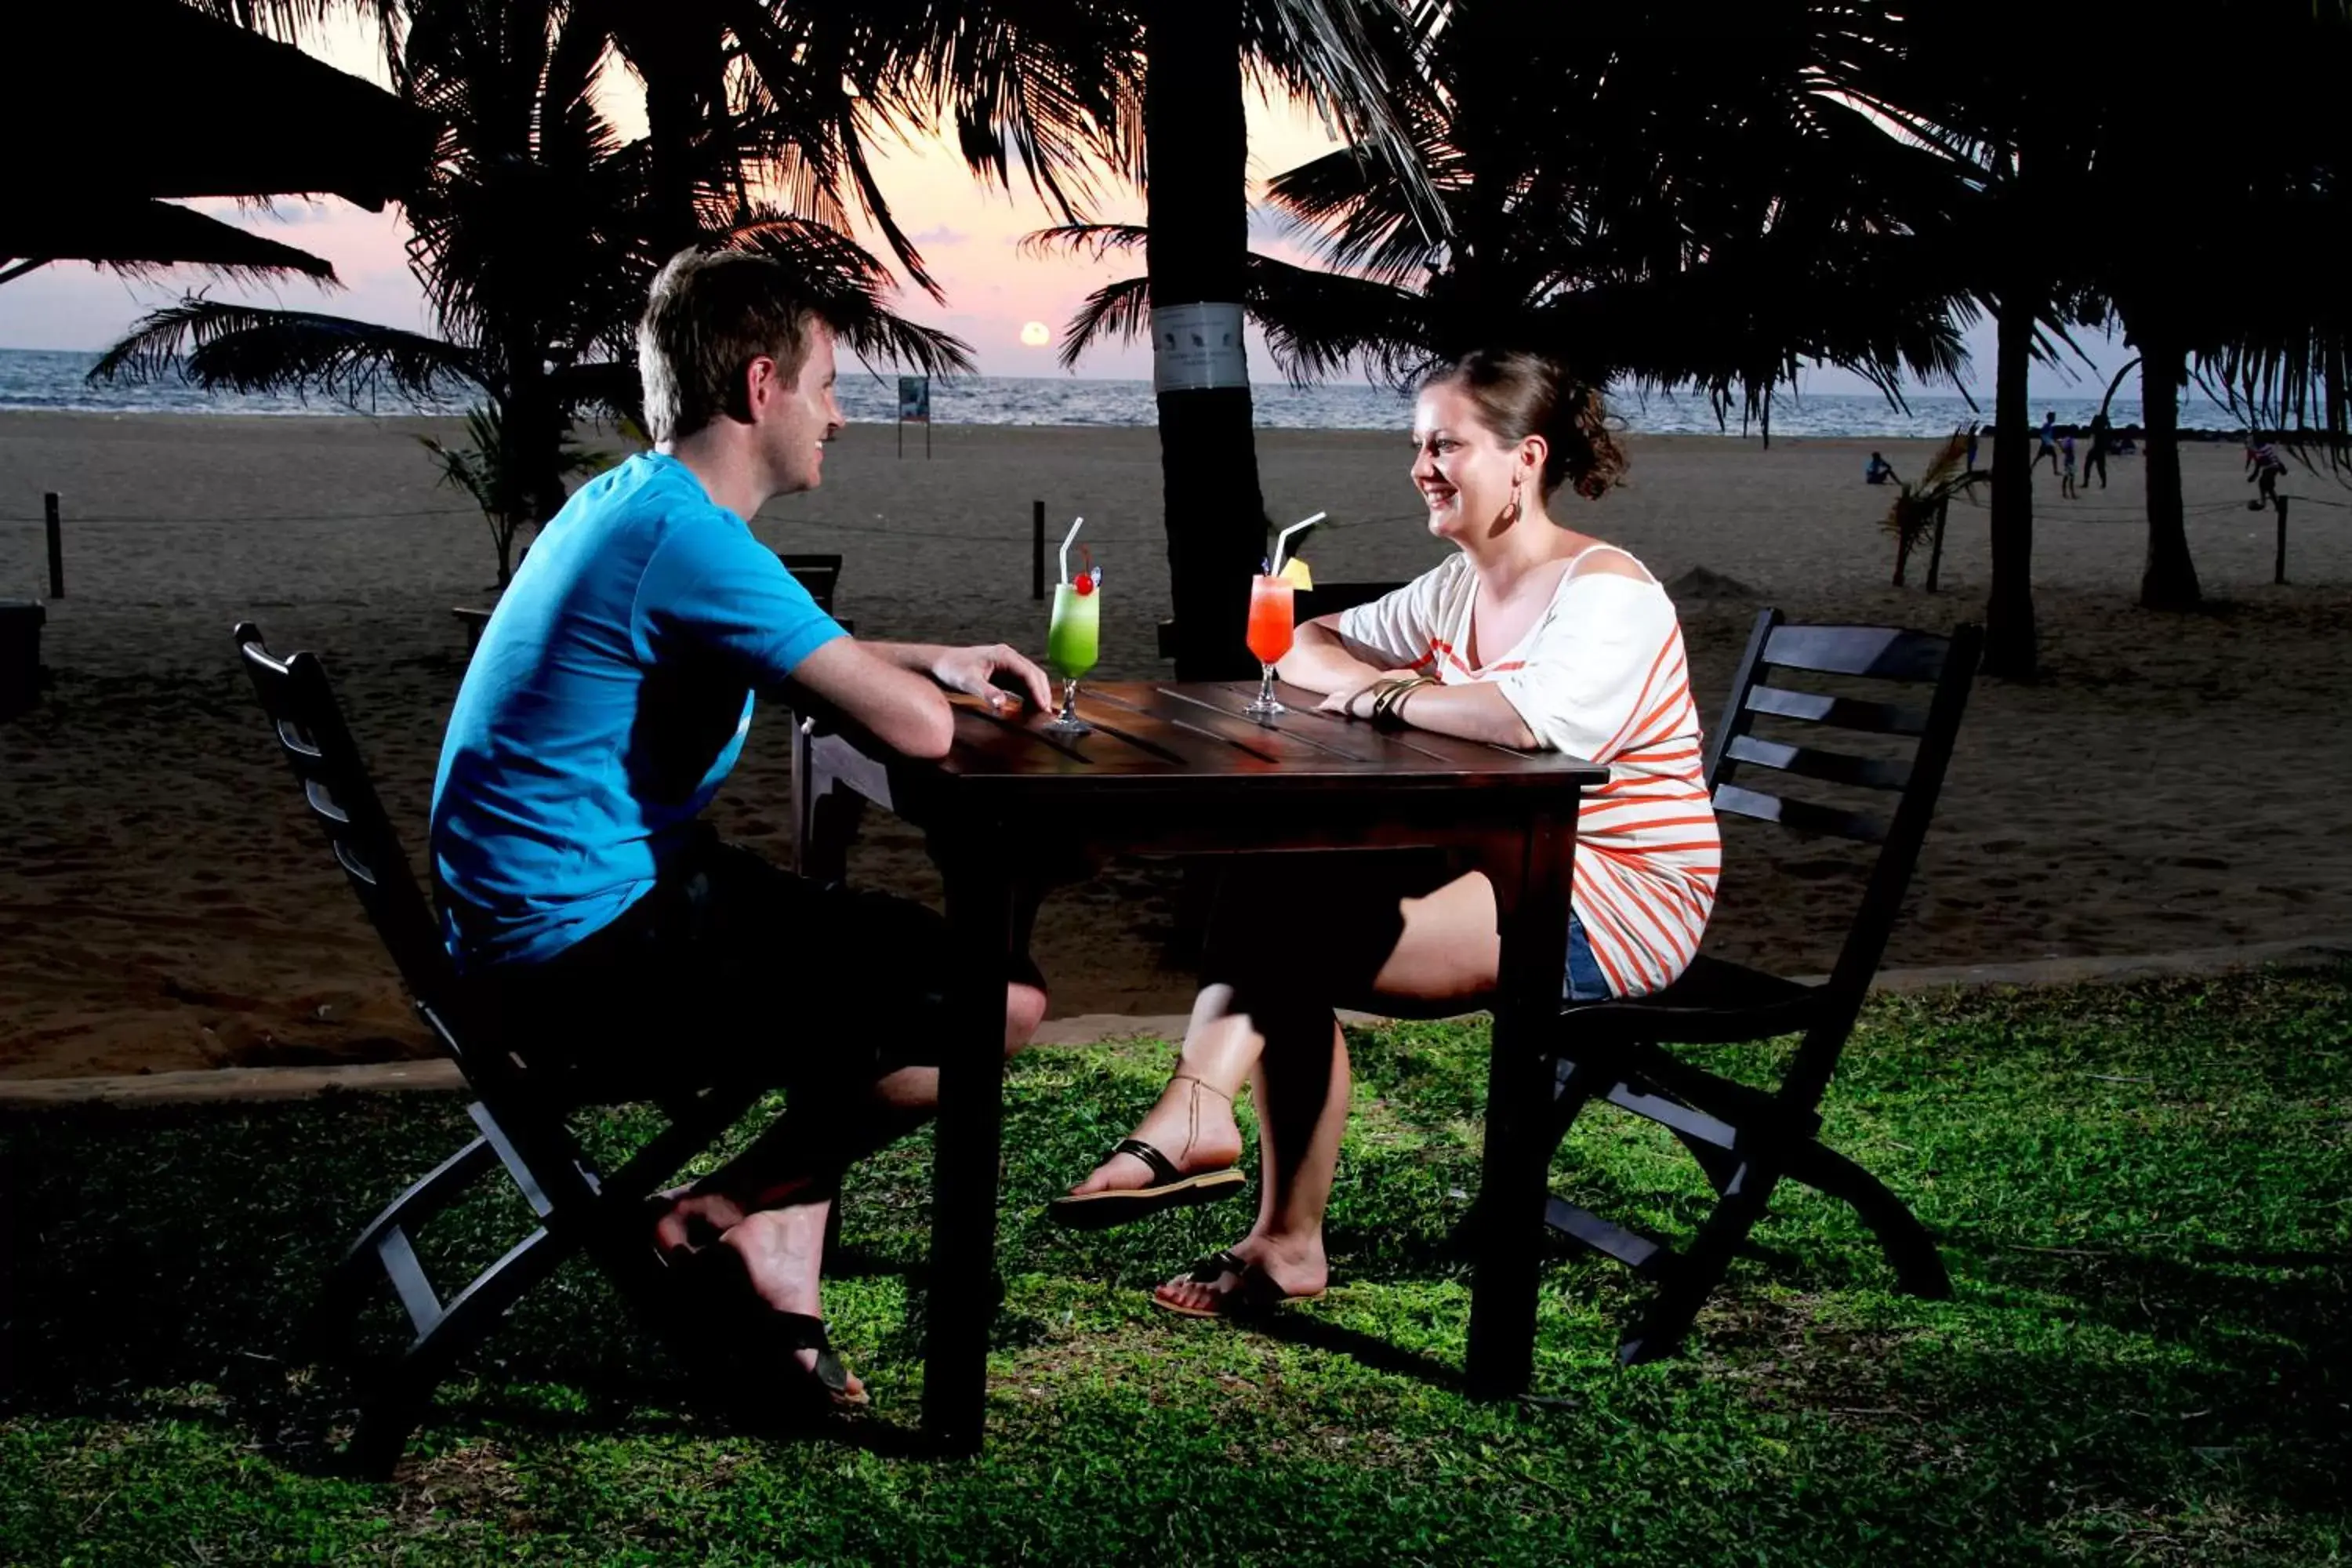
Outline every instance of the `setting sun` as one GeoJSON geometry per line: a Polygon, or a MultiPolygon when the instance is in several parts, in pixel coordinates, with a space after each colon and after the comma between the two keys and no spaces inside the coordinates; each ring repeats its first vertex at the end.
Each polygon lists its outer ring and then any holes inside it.
{"type": "Polygon", "coordinates": [[[1024,325],[1020,332],[1020,341],[1025,345],[1033,347],[1045,346],[1051,340],[1051,331],[1047,325],[1042,321],[1031,321],[1024,325]]]}

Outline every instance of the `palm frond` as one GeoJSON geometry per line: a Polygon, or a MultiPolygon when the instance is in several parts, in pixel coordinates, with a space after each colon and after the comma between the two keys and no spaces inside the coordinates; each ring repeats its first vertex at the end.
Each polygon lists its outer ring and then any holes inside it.
{"type": "Polygon", "coordinates": [[[1108,284],[1091,293],[1065,328],[1056,359],[1066,370],[1076,370],[1085,353],[1097,342],[1112,338],[1130,342],[1149,331],[1150,279],[1137,276],[1108,284]]]}
{"type": "Polygon", "coordinates": [[[894,286],[887,268],[869,252],[836,231],[769,209],[751,209],[720,237],[725,246],[765,255],[786,265],[835,333],[862,359],[901,365],[932,374],[969,374],[974,369],[969,344],[949,333],[915,323],[891,310],[886,301],[894,286]]]}
{"type": "Polygon", "coordinates": [[[1145,226],[1129,224],[1067,223],[1032,232],[1023,237],[1017,248],[1026,257],[1042,258],[1060,254],[1100,262],[1113,252],[1140,249],[1148,243],[1149,230],[1145,226]]]}
{"type": "MultiPolygon", "coordinates": [[[[1301,384],[1341,373],[1355,363],[1400,381],[1424,370],[1436,356],[1418,336],[1423,324],[1414,296],[1379,282],[1303,268],[1254,252],[1247,258],[1244,302],[1248,315],[1263,331],[1277,366],[1289,380],[1301,384]]],[[[1094,291],[1065,328],[1057,358],[1066,369],[1075,369],[1087,350],[1106,340],[1133,341],[1150,331],[1150,279],[1139,277],[1116,281],[1094,291]]],[[[1025,243],[1044,240],[1082,246],[1098,242],[1100,235],[1067,226],[1030,236],[1025,243]]],[[[1114,232],[1107,243],[1123,243],[1114,232]]]]}
{"type": "Polygon", "coordinates": [[[152,382],[174,373],[207,390],[272,393],[320,394],[354,405],[387,390],[421,401],[446,397],[459,383],[488,387],[478,355],[462,346],[388,327],[329,315],[243,306],[194,295],[148,314],[89,372],[89,382],[152,382]]]}
{"type": "Polygon", "coordinates": [[[1927,542],[1938,516],[1957,499],[1977,486],[1990,482],[1988,471],[1966,471],[1967,438],[1965,431],[1955,430],[1916,480],[1899,483],[1898,489],[1880,527],[1896,540],[1900,552],[1906,554],[1927,542]]]}

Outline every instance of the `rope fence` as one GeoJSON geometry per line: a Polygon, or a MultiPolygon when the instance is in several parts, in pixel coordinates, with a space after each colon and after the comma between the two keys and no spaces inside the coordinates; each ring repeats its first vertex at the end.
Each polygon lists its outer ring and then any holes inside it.
{"type": "MultiPolygon", "coordinates": [[[[194,525],[378,522],[481,515],[477,507],[458,506],[370,511],[252,513],[231,516],[168,517],[123,513],[75,515],[69,520],[74,527],[171,528],[194,525]]],[[[1044,596],[1045,503],[1034,501],[1032,525],[1027,532],[961,531],[812,519],[793,519],[790,527],[868,538],[986,544],[1031,544],[1033,560],[1033,597],[1044,596]]],[[[2074,522],[2095,525],[2144,526],[2145,507],[2059,500],[2036,507],[2035,521],[2057,525],[2074,522]]],[[[0,514],[0,525],[37,526],[46,529],[51,598],[64,597],[61,533],[64,521],[58,496],[48,493],[42,516],[0,514]]],[[[1320,523],[1323,531],[1387,526],[1416,521],[1420,513],[1398,513],[1320,523]]],[[[2184,508],[2184,519],[2205,518],[2263,509],[2234,500],[2184,508]]],[[[1096,533],[1089,538],[1096,543],[1153,546],[1165,542],[1164,533],[1096,533]]],[[[2352,510],[2352,500],[2280,491],[2279,501],[2352,510]]],[[[2284,581],[2284,507],[2278,519],[2281,538],[2279,580],[2284,581]]]]}

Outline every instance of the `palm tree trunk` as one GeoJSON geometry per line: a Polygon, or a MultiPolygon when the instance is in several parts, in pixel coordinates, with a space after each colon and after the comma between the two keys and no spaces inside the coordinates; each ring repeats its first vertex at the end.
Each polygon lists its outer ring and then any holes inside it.
{"type": "Polygon", "coordinates": [[[695,142],[702,131],[703,107],[694,74],[722,53],[724,39],[718,28],[707,25],[697,9],[667,12],[616,5],[614,33],[644,86],[647,134],[650,237],[657,258],[663,260],[703,237],[696,205],[695,142]]]}
{"type": "MultiPolygon", "coordinates": [[[[1200,302],[1238,303],[1244,297],[1247,248],[1246,140],[1241,62],[1242,0],[1154,0],[1147,15],[1144,110],[1149,232],[1147,259],[1154,316],[1172,307],[1200,302]]],[[[1177,638],[1175,672],[1179,679],[1235,679],[1256,673],[1244,642],[1248,582],[1265,551],[1266,522],[1254,443],[1252,401],[1244,373],[1236,385],[1162,388],[1158,396],[1165,519],[1177,638]]],[[[1155,330],[1155,353],[1168,348],[1155,330]]]]}
{"type": "Polygon", "coordinates": [[[2038,642],[2031,585],[2032,540],[2031,416],[2027,381],[2038,293],[2021,286],[2003,292],[1994,301],[1997,321],[1995,434],[1990,506],[1991,582],[1987,606],[1983,668],[1987,674],[2030,679],[2038,668],[2038,642]]]}
{"type": "Polygon", "coordinates": [[[2152,330],[2133,322],[2133,337],[2141,350],[2145,468],[2148,532],[2140,597],[2142,608],[2179,611],[2194,610],[2201,604],[2201,591],[2186,536],[2178,434],[2178,391],[2186,371],[2186,353],[2180,342],[2160,323],[2152,330]]]}

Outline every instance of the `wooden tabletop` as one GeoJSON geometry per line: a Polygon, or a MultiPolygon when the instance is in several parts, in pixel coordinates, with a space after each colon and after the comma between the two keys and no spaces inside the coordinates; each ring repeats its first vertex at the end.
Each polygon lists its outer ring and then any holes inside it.
{"type": "Polygon", "coordinates": [[[1528,788],[1601,783],[1606,769],[1561,752],[1520,751],[1413,730],[1388,731],[1317,710],[1320,696],[1287,686],[1276,689],[1291,711],[1268,720],[1253,719],[1242,711],[1258,689],[1253,682],[1119,682],[1081,687],[1077,711],[1094,731],[1068,737],[1046,729],[1050,715],[1027,709],[997,715],[971,699],[957,699],[955,745],[937,768],[962,788],[987,795],[997,785],[1027,797],[1060,791],[1146,795],[1171,788],[1196,795],[1226,783],[1259,797],[1267,790],[1528,788]]]}

